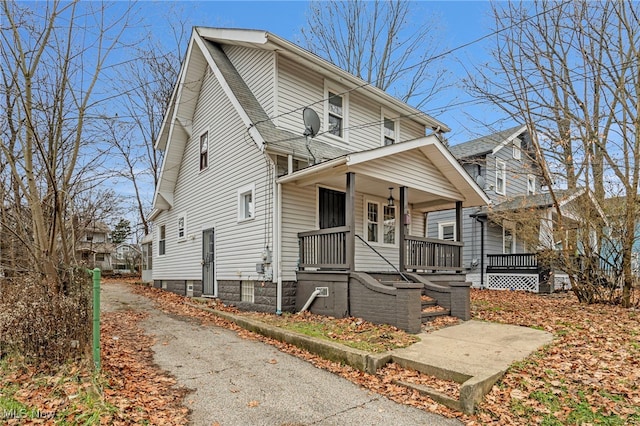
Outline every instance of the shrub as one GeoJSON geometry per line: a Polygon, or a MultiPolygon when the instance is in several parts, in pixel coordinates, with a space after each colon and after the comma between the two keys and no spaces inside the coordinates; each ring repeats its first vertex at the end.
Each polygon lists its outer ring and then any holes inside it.
{"type": "Polygon", "coordinates": [[[63,292],[54,293],[42,278],[33,276],[20,276],[0,281],[0,358],[8,354],[18,354],[24,356],[27,360],[47,366],[55,367],[71,359],[89,356],[91,347],[91,326],[92,312],[91,283],[89,275],[79,270],[69,274],[70,279],[63,292]]]}

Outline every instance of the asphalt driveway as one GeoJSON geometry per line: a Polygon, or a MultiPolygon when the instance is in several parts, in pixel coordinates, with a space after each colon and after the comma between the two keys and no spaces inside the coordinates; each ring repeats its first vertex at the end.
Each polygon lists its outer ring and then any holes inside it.
{"type": "Polygon", "coordinates": [[[129,291],[127,285],[110,283],[102,287],[102,310],[135,309],[149,312],[149,316],[141,325],[145,332],[156,337],[154,361],[177,379],[179,384],[195,391],[186,396],[186,404],[192,411],[192,425],[210,425],[218,423],[222,426],[235,425],[379,425],[383,424],[404,425],[461,425],[458,421],[396,403],[382,396],[370,392],[338,376],[317,368],[305,361],[284,353],[265,343],[240,338],[235,332],[210,325],[203,325],[191,319],[167,314],[155,308],[150,300],[129,291]]]}

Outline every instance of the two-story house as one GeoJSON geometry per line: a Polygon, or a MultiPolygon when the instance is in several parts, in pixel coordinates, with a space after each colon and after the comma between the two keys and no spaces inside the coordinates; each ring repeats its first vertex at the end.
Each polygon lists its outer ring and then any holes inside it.
{"type": "MultiPolygon", "coordinates": [[[[554,277],[541,275],[542,269],[537,254],[542,249],[560,249],[565,239],[557,228],[558,205],[564,219],[563,233],[580,227],[581,219],[578,210],[584,199],[593,204],[591,194],[583,189],[569,191],[556,189],[553,198],[551,194],[540,190],[540,167],[526,126],[521,125],[449,147],[451,152],[470,175],[474,177],[491,201],[490,206],[464,209],[461,235],[464,241],[463,264],[468,271],[467,278],[475,287],[497,289],[510,289],[548,292],[568,285],[568,276],[561,271],[555,271],[554,277]]],[[[427,214],[426,236],[457,241],[455,214],[452,210],[427,214]]]]}
{"type": "Polygon", "coordinates": [[[79,227],[75,234],[78,238],[75,244],[75,253],[77,261],[91,268],[99,268],[104,271],[111,271],[113,268],[112,256],[115,246],[111,241],[111,232],[109,228],[104,222],[92,221],[87,224],[79,227]]]}
{"type": "Polygon", "coordinates": [[[465,288],[464,274],[460,274],[461,243],[424,238],[424,212],[485,206],[489,199],[438,138],[438,132],[448,131],[446,125],[292,43],[265,31],[195,27],[156,147],[166,153],[154,198],[153,228],[153,284],[181,294],[214,296],[245,309],[281,312],[304,308],[339,316],[355,315],[415,330],[426,275],[438,270],[450,274],[434,287],[452,296],[444,304],[461,303],[462,316],[468,316],[468,301],[456,291],[465,288]]]}

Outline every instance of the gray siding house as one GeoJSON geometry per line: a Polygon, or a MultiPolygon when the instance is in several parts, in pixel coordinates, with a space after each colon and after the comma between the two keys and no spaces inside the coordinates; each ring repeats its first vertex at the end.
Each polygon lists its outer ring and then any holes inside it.
{"type": "Polygon", "coordinates": [[[277,312],[297,310],[307,304],[312,311],[340,316],[356,315],[380,322],[389,322],[416,331],[416,319],[420,321],[420,294],[426,294],[424,276],[446,275],[439,284],[429,281],[430,291],[445,294],[443,302],[456,315],[452,300],[468,315],[464,292],[456,289],[468,287],[461,272],[459,243],[425,238],[425,214],[431,211],[485,206],[489,199],[431,130],[448,131],[447,126],[288,41],[264,31],[196,27],[155,148],[164,151],[164,160],[154,198],[152,249],[154,286],[189,295],[218,297],[243,309],[277,312]],[[302,119],[313,115],[309,107],[318,113],[320,128],[302,119]]]}
{"type": "MultiPolygon", "coordinates": [[[[543,249],[557,249],[562,238],[554,228],[557,214],[551,195],[540,190],[540,172],[528,130],[524,124],[450,147],[450,151],[483,189],[491,205],[464,209],[462,215],[463,264],[467,272],[467,278],[476,287],[496,289],[509,289],[547,292],[568,285],[568,276],[557,270],[552,277],[541,275],[536,253],[543,249]],[[527,232],[535,231],[526,241],[522,236],[523,228],[522,221],[534,220],[527,232]]],[[[456,240],[455,211],[449,210],[428,213],[425,237],[456,240]]],[[[584,189],[574,191],[554,190],[562,213],[575,227],[579,226],[578,214],[572,212],[578,199],[590,196],[584,189]]]]}

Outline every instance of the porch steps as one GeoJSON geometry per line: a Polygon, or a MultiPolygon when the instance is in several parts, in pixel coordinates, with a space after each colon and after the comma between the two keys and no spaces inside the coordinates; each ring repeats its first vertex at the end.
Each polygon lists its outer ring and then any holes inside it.
{"type": "Polygon", "coordinates": [[[450,315],[450,310],[438,305],[436,300],[427,296],[423,295],[421,298],[421,313],[422,323],[427,323],[440,316],[446,316],[450,315]]]}

